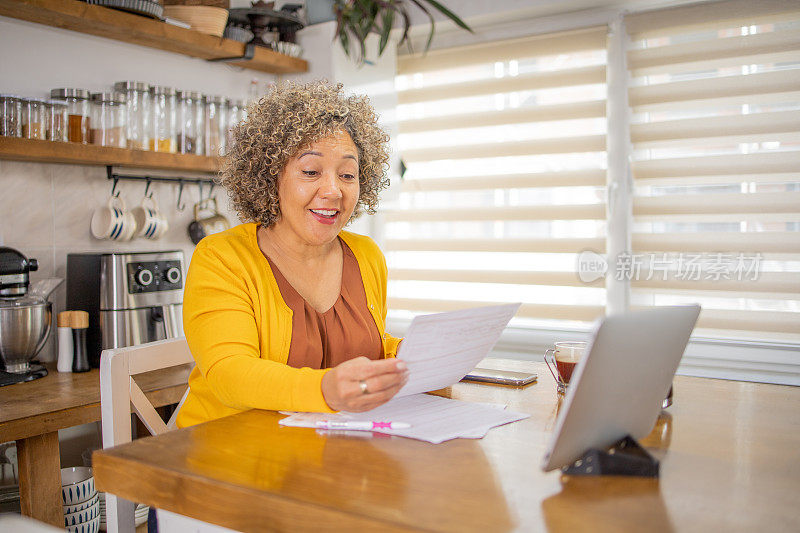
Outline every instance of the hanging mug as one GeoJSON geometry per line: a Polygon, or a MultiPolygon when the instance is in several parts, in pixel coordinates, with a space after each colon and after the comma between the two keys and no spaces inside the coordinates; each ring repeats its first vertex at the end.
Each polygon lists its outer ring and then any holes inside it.
{"type": "Polygon", "coordinates": [[[116,195],[109,198],[107,205],[96,209],[93,213],[90,226],[91,232],[94,237],[98,239],[106,239],[118,241],[129,239],[135,231],[136,225],[130,213],[126,210],[125,203],[119,196],[116,195]]]}
{"type": "Polygon", "coordinates": [[[191,239],[194,244],[198,244],[205,236],[230,229],[230,223],[225,217],[218,212],[217,207],[216,198],[210,198],[199,202],[194,207],[194,219],[190,224],[188,228],[188,232],[191,239]],[[200,214],[203,210],[212,212],[211,216],[200,218],[200,214]]]}
{"type": "Polygon", "coordinates": [[[168,230],[168,221],[161,213],[155,200],[152,196],[145,196],[140,206],[133,209],[133,215],[136,221],[138,228],[137,236],[153,240],[160,238],[168,230]]]}

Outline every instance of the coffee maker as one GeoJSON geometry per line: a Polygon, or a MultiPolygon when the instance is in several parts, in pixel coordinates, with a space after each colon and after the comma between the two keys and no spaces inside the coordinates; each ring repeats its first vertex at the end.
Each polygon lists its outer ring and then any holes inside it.
{"type": "Polygon", "coordinates": [[[87,332],[87,347],[91,367],[99,367],[101,350],[136,345],[183,335],[182,316],[183,283],[185,270],[182,251],[115,253],[89,253],[67,254],[67,308],[71,310],[83,310],[89,313],[89,328],[87,332]]]}

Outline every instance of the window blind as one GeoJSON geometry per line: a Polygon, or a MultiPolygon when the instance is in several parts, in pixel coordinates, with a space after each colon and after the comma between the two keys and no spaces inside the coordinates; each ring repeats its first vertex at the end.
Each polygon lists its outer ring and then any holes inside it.
{"type": "Polygon", "coordinates": [[[632,251],[629,257],[617,258],[615,274],[631,279],[633,307],[698,301],[704,307],[697,326],[712,336],[798,341],[800,337],[800,11],[796,3],[767,0],[758,2],[735,0],[635,14],[624,19],[628,34],[629,101],[632,109],[631,139],[633,146],[632,171],[634,183],[632,251]]]}
{"type": "Polygon", "coordinates": [[[394,316],[456,309],[477,305],[523,301],[517,322],[552,324],[580,324],[593,320],[604,313],[605,293],[602,279],[584,284],[576,273],[577,254],[588,248],[602,253],[605,246],[606,120],[606,26],[398,57],[397,93],[398,145],[406,170],[398,198],[384,205],[384,247],[389,267],[389,307],[394,316]]]}

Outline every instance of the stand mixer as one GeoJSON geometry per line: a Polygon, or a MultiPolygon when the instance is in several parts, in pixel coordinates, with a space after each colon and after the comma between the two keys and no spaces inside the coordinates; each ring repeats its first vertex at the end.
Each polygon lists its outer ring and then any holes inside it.
{"type": "Polygon", "coordinates": [[[61,280],[45,280],[41,282],[48,287],[45,294],[30,289],[29,273],[38,269],[37,259],[28,259],[20,252],[11,248],[0,247],[0,362],[4,371],[0,371],[0,386],[34,380],[47,375],[47,370],[41,365],[30,362],[43,347],[50,333],[52,321],[52,303],[46,300],[50,292],[59,284],[61,280]]]}

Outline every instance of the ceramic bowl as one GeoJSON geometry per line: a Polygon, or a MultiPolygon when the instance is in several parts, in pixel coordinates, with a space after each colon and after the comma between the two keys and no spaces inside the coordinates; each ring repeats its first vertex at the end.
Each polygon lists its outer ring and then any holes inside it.
{"type": "Polygon", "coordinates": [[[243,28],[229,25],[225,28],[223,36],[228,39],[235,40],[239,42],[247,43],[253,39],[254,34],[250,30],[243,28]]]}
{"type": "Polygon", "coordinates": [[[61,469],[62,491],[62,499],[64,505],[74,505],[88,500],[95,496],[96,492],[91,467],[70,467],[61,469]]]}
{"type": "Polygon", "coordinates": [[[86,522],[72,526],[66,526],[66,530],[70,533],[98,533],[100,526],[100,519],[99,515],[94,518],[87,522],[86,522]]]}
{"type": "Polygon", "coordinates": [[[279,41],[274,44],[274,48],[277,52],[294,57],[300,57],[303,51],[300,45],[294,43],[279,41]]]}
{"type": "Polygon", "coordinates": [[[65,515],[81,511],[87,509],[92,506],[99,503],[99,493],[95,493],[93,497],[83,502],[77,503],[73,505],[64,505],[63,510],[65,515]]]}
{"type": "MultiPolygon", "coordinates": [[[[136,506],[134,515],[135,521],[135,528],[147,522],[148,518],[149,506],[140,503],[136,506]]],[[[100,497],[99,503],[100,513],[100,530],[103,531],[107,529],[106,525],[105,506],[105,493],[101,492],[97,492],[100,497]]]]}
{"type": "Polygon", "coordinates": [[[86,509],[70,513],[64,515],[65,526],[76,526],[82,524],[87,523],[96,518],[99,520],[100,511],[99,504],[95,503],[94,505],[86,509]]]}

